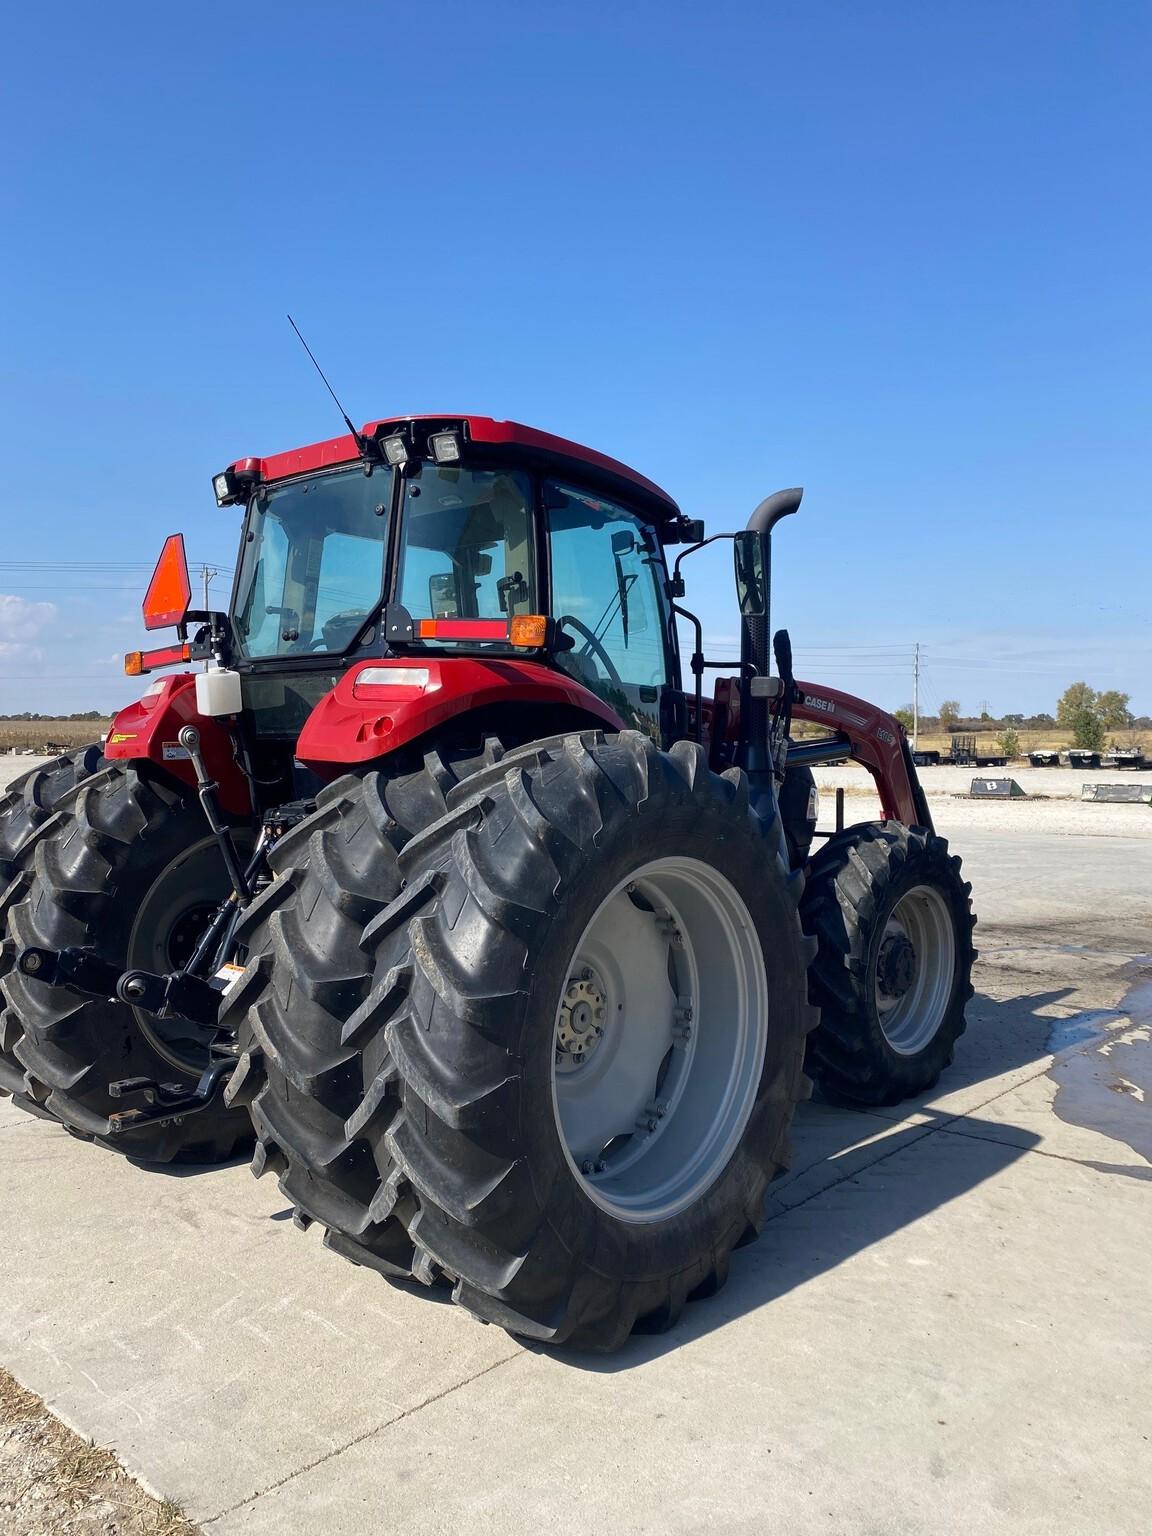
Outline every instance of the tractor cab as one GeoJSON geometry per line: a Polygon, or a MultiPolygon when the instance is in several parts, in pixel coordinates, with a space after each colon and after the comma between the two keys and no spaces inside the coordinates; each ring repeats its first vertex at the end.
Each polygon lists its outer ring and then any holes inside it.
{"type": "MultiPolygon", "coordinates": [[[[410,702],[411,661],[437,661],[437,692],[460,713],[487,711],[486,725],[506,729],[506,704],[534,734],[593,726],[638,728],[660,743],[680,735],[685,712],[664,548],[698,530],[663,491],[627,467],[570,442],[512,423],[473,417],[393,419],[368,425],[363,432],[268,458],[239,460],[213,479],[218,504],[243,508],[240,560],[227,614],[174,612],[167,596],[166,622],[204,625],[190,645],[134,655],[134,671],[206,657],[238,678],[243,728],[260,780],[284,779],[294,758],[324,775],[326,762],[366,761],[401,748],[427,719],[408,710],[402,727],[395,711],[354,722],[351,743],[344,739],[353,703],[388,702],[388,683],[396,683],[397,703],[410,702]],[[360,676],[370,660],[371,682],[360,676]]],[[[128,731],[132,753],[140,751],[140,731],[128,731]]]]}
{"type": "Polygon", "coordinates": [[[253,671],[365,654],[438,652],[489,657],[517,655],[559,670],[608,703],[628,722],[659,726],[660,690],[676,683],[678,670],[660,535],[678,525],[676,504],[641,478],[570,443],[509,424],[460,419],[449,431],[440,417],[432,430],[417,421],[380,423],[364,440],[374,457],[277,479],[278,461],[244,477],[250,485],[242,560],[230,614],[235,660],[253,671]]]}
{"type": "Polygon", "coordinates": [[[800,492],[782,492],[763,503],[746,531],[705,537],[702,522],[686,518],[668,494],[628,466],[560,437],[487,417],[386,418],[344,436],[275,456],[237,460],[212,480],[218,505],[242,508],[241,557],[227,613],[192,612],[183,554],[178,535],[170,539],[145,605],[146,624],[178,624],[182,644],[132,656],[130,670],[144,672],[190,660],[208,660],[206,676],[178,675],[123,712],[110,739],[111,756],[150,758],[191,785],[194,775],[175,738],[178,724],[201,717],[233,721],[215,740],[217,761],[211,764],[226,809],[244,815],[311,792],[353,765],[393,762],[435,728],[520,742],[583,729],[638,729],[663,748],[687,736],[706,746],[712,768],[747,767],[756,796],[769,796],[781,769],[789,709],[773,709],[775,745],[769,746],[769,703],[750,683],[768,678],[767,545],[773,521],[797,508],[800,492]],[[719,682],[714,700],[702,696],[705,669],[731,670],[731,662],[705,660],[700,620],[683,607],[682,559],[715,538],[734,540],[743,644],[739,678],[719,682]],[[683,692],[676,617],[695,627],[692,698],[683,692]],[[664,549],[685,544],[670,574],[664,549]]]}

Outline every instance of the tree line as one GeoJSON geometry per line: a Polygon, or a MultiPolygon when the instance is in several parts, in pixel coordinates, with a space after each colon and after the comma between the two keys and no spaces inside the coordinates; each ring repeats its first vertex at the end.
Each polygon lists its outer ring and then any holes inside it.
{"type": "Polygon", "coordinates": [[[26,711],[12,714],[0,714],[0,721],[32,722],[37,721],[102,721],[109,718],[108,713],[96,710],[90,710],[68,714],[44,714],[26,711]]]}
{"type": "MultiPolygon", "coordinates": [[[[1058,727],[1071,733],[1074,747],[1099,752],[1120,732],[1127,734],[1130,745],[1142,746],[1134,737],[1138,731],[1152,731],[1152,717],[1134,715],[1130,709],[1130,694],[1114,689],[1096,690],[1083,680],[1069,684],[1057,701],[1055,715],[1044,713],[1029,716],[1012,712],[996,718],[983,711],[979,716],[963,716],[959,700],[942,700],[936,716],[920,716],[921,731],[950,734],[958,730],[999,730],[998,742],[1006,756],[1018,755],[1020,728],[1035,731],[1058,727]]],[[[913,710],[910,704],[894,711],[895,717],[910,731],[913,725],[913,710]]]]}

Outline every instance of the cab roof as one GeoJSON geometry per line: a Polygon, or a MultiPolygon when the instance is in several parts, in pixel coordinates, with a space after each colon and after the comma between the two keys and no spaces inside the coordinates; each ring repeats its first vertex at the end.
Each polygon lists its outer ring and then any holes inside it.
{"type": "MultiPolygon", "coordinates": [[[[482,455],[504,447],[536,467],[590,476],[607,491],[614,485],[620,494],[637,495],[657,517],[678,517],[679,505],[660,487],[623,463],[574,442],[519,423],[480,416],[446,413],[424,414],[373,419],[363,426],[361,436],[370,440],[412,423],[435,423],[437,430],[462,429],[466,445],[480,448],[482,455]]],[[[234,471],[245,471],[268,483],[353,461],[361,457],[356,439],[348,433],[269,457],[240,459],[229,467],[234,471]]]]}

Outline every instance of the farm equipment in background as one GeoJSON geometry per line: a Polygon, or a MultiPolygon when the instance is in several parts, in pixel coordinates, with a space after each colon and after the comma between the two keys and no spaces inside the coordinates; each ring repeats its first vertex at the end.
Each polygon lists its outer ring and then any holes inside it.
{"type": "Polygon", "coordinates": [[[1101,767],[1141,771],[1152,765],[1140,747],[1121,748],[1112,746],[1101,758],[1101,767]]]}
{"type": "Polygon", "coordinates": [[[1007,764],[1008,756],[979,753],[977,743],[979,738],[974,734],[953,734],[948,752],[944,754],[934,750],[918,750],[913,755],[914,765],[919,766],[1002,766],[1007,764]]]}
{"type": "Polygon", "coordinates": [[[133,676],[176,666],[116,717],[106,743],[35,770],[1,799],[0,1085],[27,1109],[145,1162],[226,1159],[255,1135],[254,1171],[275,1171],[302,1224],[323,1222],[330,1247],[393,1278],[442,1283],[475,1315],[533,1339],[611,1349],[635,1327],[660,1328],[724,1281],[730,1251],[759,1228],[766,1185],[786,1163],[791,1114],[814,1078],[828,1097],[884,1105],[933,1085],[963,1028],[973,954],[969,885],[932,823],[902,727],[874,705],[794,677],[787,634],[776,634],[770,666],[769,580],[772,527],[800,506],[799,490],[769,496],[740,533],[711,535],[644,476],[587,448],[511,422],[444,415],[388,419],[291,453],[238,460],[213,480],[218,504],[242,511],[241,555],[227,612],[194,610],[180,536],[168,539],[143,606],[146,628],[176,627],[175,641],[126,658],[133,676]],[[733,543],[742,660],[706,696],[704,674],[733,668],[705,656],[700,621],[685,605],[684,559],[720,538],[733,543]],[[818,834],[812,766],[848,756],[876,779],[885,819],[818,834]],[[676,618],[697,636],[684,689],[676,618]],[[793,720],[822,723],[824,735],[792,743],[793,720]]]}

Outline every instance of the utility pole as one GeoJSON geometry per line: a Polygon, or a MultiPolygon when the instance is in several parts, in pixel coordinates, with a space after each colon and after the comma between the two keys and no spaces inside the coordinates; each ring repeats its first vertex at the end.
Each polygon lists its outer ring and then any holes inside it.
{"type": "MultiPolygon", "coordinates": [[[[201,573],[203,588],[203,608],[205,612],[210,611],[210,583],[219,574],[219,570],[210,567],[204,562],[201,573]]],[[[203,664],[205,672],[209,669],[209,662],[206,658],[203,664]]]]}
{"type": "Polygon", "coordinates": [[[912,741],[913,750],[916,750],[918,743],[919,705],[920,659],[920,643],[916,642],[914,648],[914,679],[913,712],[914,717],[912,741]]]}

